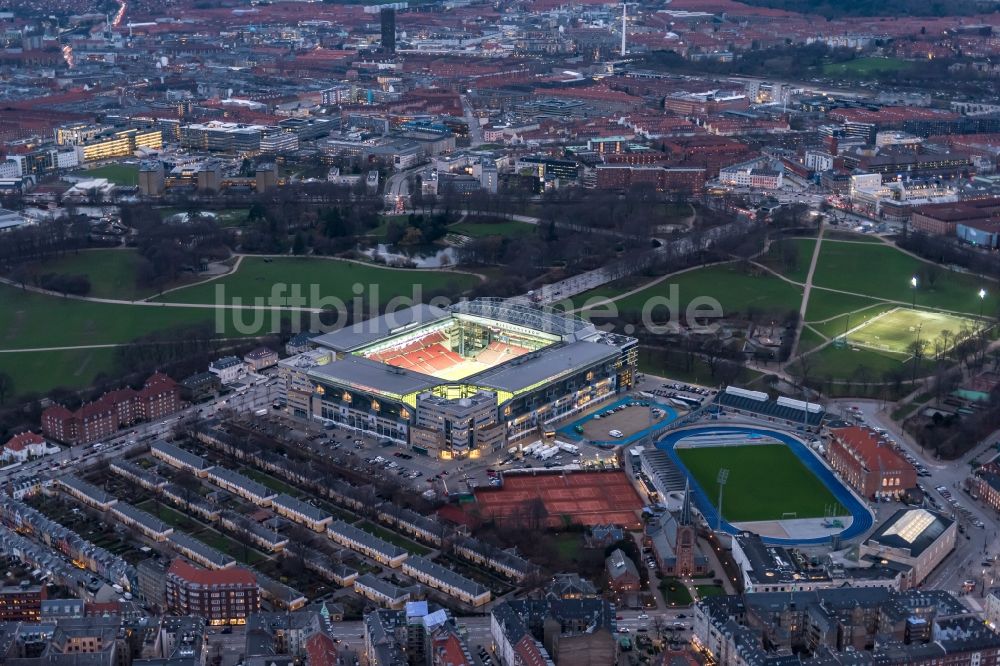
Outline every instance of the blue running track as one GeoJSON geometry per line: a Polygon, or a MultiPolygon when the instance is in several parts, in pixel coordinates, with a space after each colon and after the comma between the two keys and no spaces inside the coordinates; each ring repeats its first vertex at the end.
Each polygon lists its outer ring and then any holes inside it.
{"type": "MultiPolygon", "coordinates": [[[[817,476],[832,493],[840,504],[847,509],[853,518],[852,524],[838,535],[844,540],[850,540],[867,532],[873,525],[873,517],[865,505],[799,440],[780,431],[741,426],[709,426],[671,432],[657,442],[657,447],[664,450],[690,481],[696,504],[710,526],[715,526],[719,514],[714,504],[687,469],[675,451],[675,445],[683,439],[691,436],[726,435],[768,436],[787,445],[810,471],[817,476]]],[[[830,536],[813,538],[795,539],[762,536],[763,541],[769,544],[787,546],[824,544],[830,541],[830,536]]],[[[732,535],[738,534],[741,530],[723,519],[721,523],[722,531],[732,535]]],[[[768,479],[761,479],[762,484],[768,479]]]]}

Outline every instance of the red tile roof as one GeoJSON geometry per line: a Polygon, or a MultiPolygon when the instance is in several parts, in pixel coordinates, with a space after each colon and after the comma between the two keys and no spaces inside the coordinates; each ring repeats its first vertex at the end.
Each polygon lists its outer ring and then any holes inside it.
{"type": "Polygon", "coordinates": [[[338,657],[335,643],[329,636],[324,633],[315,633],[307,639],[305,644],[307,656],[307,663],[311,666],[335,666],[338,657]]]}
{"type": "Polygon", "coordinates": [[[861,460],[867,469],[872,471],[881,470],[913,468],[910,464],[901,457],[889,446],[880,442],[878,434],[871,430],[857,426],[833,429],[832,433],[837,438],[861,460]]]}
{"type": "Polygon", "coordinates": [[[14,436],[6,443],[5,448],[15,451],[20,451],[30,445],[45,444],[45,439],[41,436],[35,433],[29,432],[24,432],[14,436]]]}
{"type": "Polygon", "coordinates": [[[167,571],[168,575],[173,574],[188,582],[205,586],[222,585],[255,585],[257,581],[253,573],[243,567],[235,567],[219,570],[209,570],[198,567],[180,558],[175,558],[167,571]]]}

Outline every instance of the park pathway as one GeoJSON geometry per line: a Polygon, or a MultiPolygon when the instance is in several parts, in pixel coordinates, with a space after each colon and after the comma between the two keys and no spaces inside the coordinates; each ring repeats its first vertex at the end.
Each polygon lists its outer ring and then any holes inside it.
{"type": "Polygon", "coordinates": [[[812,285],[815,272],[819,259],[825,231],[825,225],[821,222],[817,236],[813,254],[804,286],[804,291],[799,310],[799,319],[795,331],[795,338],[789,354],[789,359],[796,358],[802,331],[805,325],[805,318],[812,289],[812,285]]]}

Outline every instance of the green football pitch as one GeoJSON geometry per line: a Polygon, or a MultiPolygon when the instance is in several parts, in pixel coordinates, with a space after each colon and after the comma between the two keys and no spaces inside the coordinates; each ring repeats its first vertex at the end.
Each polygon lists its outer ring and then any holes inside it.
{"type": "Polygon", "coordinates": [[[959,333],[964,328],[971,330],[978,328],[979,323],[973,319],[949,314],[904,308],[895,308],[873,319],[847,334],[847,341],[851,345],[907,354],[909,345],[919,337],[928,343],[928,349],[933,349],[937,341],[941,341],[947,350],[953,345],[953,339],[942,338],[942,331],[949,331],[953,334],[959,333]]]}
{"type": "Polygon", "coordinates": [[[782,444],[757,444],[751,445],[718,446],[674,449],[685,467],[713,503],[717,502],[719,487],[717,481],[719,468],[727,468],[729,472],[723,498],[723,517],[730,522],[764,521],[797,518],[817,518],[849,515],[830,491],[798,458],[788,447],[782,444]]]}

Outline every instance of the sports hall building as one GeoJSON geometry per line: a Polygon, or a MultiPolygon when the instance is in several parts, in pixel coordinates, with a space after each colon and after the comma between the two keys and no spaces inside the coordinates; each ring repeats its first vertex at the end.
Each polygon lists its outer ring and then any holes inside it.
{"type": "Polygon", "coordinates": [[[460,302],[446,309],[420,304],[316,337],[312,343],[332,351],[334,360],[305,370],[313,391],[309,402],[311,417],[408,445],[420,453],[444,457],[477,457],[481,452],[497,450],[510,443],[535,438],[553,424],[633,386],[637,359],[637,339],[597,330],[592,323],[548,308],[500,299],[479,299],[460,302]]]}

